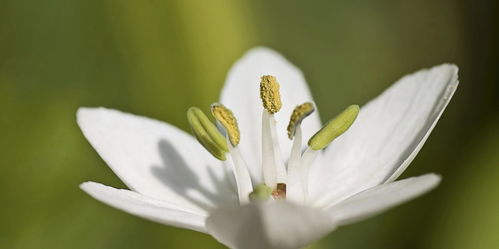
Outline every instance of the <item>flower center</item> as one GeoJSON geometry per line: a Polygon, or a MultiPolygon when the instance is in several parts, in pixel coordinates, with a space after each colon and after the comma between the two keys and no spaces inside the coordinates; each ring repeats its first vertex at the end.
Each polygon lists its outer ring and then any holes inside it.
{"type": "Polygon", "coordinates": [[[262,169],[263,184],[259,184],[253,187],[248,167],[239,150],[241,136],[236,118],[230,109],[219,103],[211,104],[211,112],[218,124],[224,128],[220,131],[198,107],[191,107],[186,114],[194,136],[204,148],[216,158],[227,163],[231,167],[235,177],[237,185],[239,200],[242,205],[251,201],[276,200],[288,200],[299,203],[307,202],[308,184],[308,169],[319,152],[326,147],[336,138],[348,130],[355,120],[359,112],[359,107],[355,105],[350,106],[335,118],[330,121],[308,140],[308,147],[303,151],[302,144],[302,136],[301,123],[308,116],[313,113],[315,109],[313,104],[309,102],[296,106],[291,115],[287,130],[289,139],[294,141],[287,165],[282,157],[276,130],[276,122],[274,114],[280,111],[282,104],[279,90],[280,86],[274,76],[267,75],[261,77],[260,88],[260,96],[263,104],[262,119],[262,159],[261,163],[262,169]]]}

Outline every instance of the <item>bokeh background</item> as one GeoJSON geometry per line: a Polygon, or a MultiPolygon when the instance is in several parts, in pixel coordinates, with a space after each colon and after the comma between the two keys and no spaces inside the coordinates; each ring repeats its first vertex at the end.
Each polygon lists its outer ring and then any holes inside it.
{"type": "Polygon", "coordinates": [[[242,1],[222,0],[203,1],[191,0],[0,0],[0,249],[62,248],[109,249],[118,248],[225,248],[209,236],[195,232],[160,225],[129,215],[100,203],[83,193],[77,186],[83,181],[93,180],[117,187],[125,187],[86,142],[75,122],[75,112],[79,106],[105,106],[160,119],[186,129],[185,110],[192,105],[206,106],[217,99],[227,71],[233,62],[252,46],[263,45],[276,49],[304,71],[325,122],[350,103],[364,104],[404,74],[445,62],[459,64],[461,83],[454,97],[430,138],[404,177],[433,172],[443,175],[443,181],[439,188],[427,195],[374,218],[342,228],[312,246],[318,248],[441,249],[499,248],[499,178],[498,1],[494,0],[342,1],[327,0],[317,1],[261,0],[242,1]]]}

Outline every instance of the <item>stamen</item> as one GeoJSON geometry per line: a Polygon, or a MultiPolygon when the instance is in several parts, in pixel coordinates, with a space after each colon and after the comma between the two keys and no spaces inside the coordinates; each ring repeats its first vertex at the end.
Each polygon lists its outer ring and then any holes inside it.
{"type": "Polygon", "coordinates": [[[320,150],[324,148],[330,144],[333,140],[341,135],[348,130],[355,120],[360,110],[358,105],[351,105],[336,117],[330,121],[320,130],[316,134],[312,136],[308,142],[309,147],[314,150],[320,150]]]}
{"type": "Polygon", "coordinates": [[[264,181],[267,186],[274,188],[277,186],[277,183],[286,182],[286,169],[284,163],[280,154],[280,150],[277,138],[275,123],[276,122],[273,115],[264,110],[262,113],[262,168],[264,181]]]}
{"type": "Polygon", "coordinates": [[[301,161],[300,168],[301,182],[303,194],[302,199],[303,203],[307,202],[308,196],[308,189],[309,183],[308,185],[309,171],[310,167],[312,166],[316,158],[320,151],[318,150],[314,150],[309,147],[305,151],[302,156],[301,161]]]}
{"type": "Polygon", "coordinates": [[[296,129],[306,117],[313,113],[315,109],[312,103],[308,102],[307,101],[306,103],[296,106],[291,115],[289,123],[287,128],[288,134],[289,139],[293,139],[296,129]]]}
{"type": "Polygon", "coordinates": [[[292,202],[299,204],[304,204],[304,178],[308,176],[306,176],[303,171],[305,166],[302,162],[301,158],[302,148],[302,130],[299,124],[295,129],[295,134],[293,140],[293,144],[289,161],[288,162],[288,173],[287,178],[288,182],[287,199],[292,202]]]}
{"type": "Polygon", "coordinates": [[[304,183],[308,175],[307,165],[303,164],[301,156],[302,150],[302,135],[301,122],[315,110],[313,104],[307,101],[306,103],[299,105],[293,110],[288,127],[288,137],[293,140],[293,144],[289,161],[288,162],[288,189],[287,198],[288,200],[299,204],[303,204],[305,200],[306,187],[304,183]]]}
{"type": "Polygon", "coordinates": [[[268,111],[269,113],[273,114],[277,112],[281,109],[282,105],[280,97],[279,89],[280,87],[274,76],[267,75],[261,77],[260,90],[260,94],[263,104],[264,109],[268,111]]]}
{"type": "Polygon", "coordinates": [[[233,170],[236,181],[238,192],[239,200],[242,205],[250,201],[249,196],[251,192],[252,194],[253,188],[251,179],[246,162],[244,161],[240,152],[238,148],[233,146],[229,143],[229,154],[232,160],[233,165],[233,170]]]}
{"type": "Polygon", "coordinates": [[[266,185],[271,187],[275,186],[277,182],[276,179],[276,168],[274,167],[275,159],[274,160],[273,145],[270,129],[270,124],[268,116],[270,116],[267,111],[263,111],[262,114],[262,170],[264,181],[266,185]]]}
{"type": "Polygon", "coordinates": [[[226,160],[225,153],[228,152],[227,144],[224,136],[220,133],[216,127],[209,119],[199,108],[195,107],[191,107],[187,112],[187,118],[193,132],[196,138],[205,149],[209,152],[216,158],[220,160],[225,161],[226,160]]]}
{"type": "Polygon", "coordinates": [[[252,201],[264,201],[269,199],[272,194],[272,189],[264,184],[260,184],[255,187],[254,191],[249,194],[249,199],[252,201]]]}
{"type": "Polygon", "coordinates": [[[271,138],[273,145],[273,149],[275,162],[276,172],[276,177],[277,183],[282,182],[286,182],[287,175],[286,168],[284,161],[281,154],[280,146],[278,136],[276,130],[276,121],[273,115],[269,115],[270,127],[271,138]]]}
{"type": "Polygon", "coordinates": [[[286,181],[286,169],[280,153],[276,130],[276,122],[273,114],[279,111],[282,106],[279,90],[280,87],[274,76],[267,75],[261,77],[260,90],[260,94],[264,109],[265,109],[262,114],[262,162],[264,182],[269,186],[273,188],[277,186],[277,183],[284,182],[286,181]]]}
{"type": "Polygon", "coordinates": [[[240,134],[238,126],[237,120],[234,116],[231,110],[230,110],[223,105],[219,103],[215,103],[211,105],[211,110],[213,115],[224,127],[228,134],[231,144],[235,147],[239,144],[240,140],[240,134]]]}
{"type": "Polygon", "coordinates": [[[229,154],[231,158],[234,176],[235,177],[238,191],[239,200],[241,204],[249,203],[249,195],[253,190],[251,179],[248,169],[247,165],[237,147],[240,141],[240,135],[237,121],[232,112],[232,111],[227,108],[221,104],[215,103],[211,105],[212,114],[217,120],[225,129],[227,134],[227,138],[226,144],[228,144],[229,154]]]}

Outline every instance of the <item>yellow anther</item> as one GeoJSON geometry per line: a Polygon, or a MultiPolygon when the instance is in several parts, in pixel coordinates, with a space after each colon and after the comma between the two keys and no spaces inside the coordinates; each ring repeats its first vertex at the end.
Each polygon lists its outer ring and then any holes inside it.
{"type": "Polygon", "coordinates": [[[263,107],[270,113],[273,114],[277,112],[281,109],[282,105],[279,90],[280,86],[275,77],[273,76],[267,75],[261,77],[260,90],[260,95],[263,103],[263,107]]]}
{"type": "Polygon", "coordinates": [[[236,119],[233,114],[231,110],[227,108],[223,105],[219,103],[215,103],[211,105],[211,107],[212,115],[216,118],[225,129],[228,135],[229,139],[231,143],[234,147],[238,145],[240,141],[240,134],[238,124],[236,119]]]}
{"type": "Polygon", "coordinates": [[[227,144],[226,140],[213,123],[209,119],[199,108],[195,107],[191,107],[187,112],[187,118],[193,132],[196,138],[205,148],[209,152],[215,157],[220,160],[226,160],[225,153],[228,152],[227,144]]]}
{"type": "Polygon", "coordinates": [[[288,134],[289,139],[293,139],[296,129],[297,126],[300,125],[303,120],[304,119],[312,113],[313,113],[315,109],[313,104],[309,102],[306,102],[306,103],[296,106],[291,115],[289,123],[287,128],[288,134]]]}
{"type": "Polygon", "coordinates": [[[336,117],[330,121],[320,130],[316,134],[312,136],[308,142],[309,147],[314,150],[320,150],[324,148],[331,143],[334,139],[338,137],[348,130],[353,123],[357,117],[360,110],[359,105],[351,105],[336,117]]]}

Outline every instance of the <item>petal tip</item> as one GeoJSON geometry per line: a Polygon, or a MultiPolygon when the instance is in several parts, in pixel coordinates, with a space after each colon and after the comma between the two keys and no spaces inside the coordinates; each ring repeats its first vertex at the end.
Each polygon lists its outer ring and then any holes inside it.
{"type": "Polygon", "coordinates": [[[459,67],[455,64],[451,63],[444,63],[438,66],[433,67],[436,68],[437,68],[443,71],[444,70],[448,71],[457,81],[457,76],[459,71],[459,67]]]}
{"type": "Polygon", "coordinates": [[[82,183],[79,186],[79,188],[85,192],[89,193],[90,189],[95,186],[101,185],[101,184],[94,182],[90,181],[86,181],[82,183]]]}
{"type": "Polygon", "coordinates": [[[250,49],[241,57],[240,61],[265,61],[274,63],[279,64],[283,64],[293,69],[301,74],[302,74],[300,70],[293,64],[292,64],[287,58],[277,51],[271,48],[262,46],[258,46],[250,49]]]}
{"type": "Polygon", "coordinates": [[[76,113],[77,121],[79,125],[83,120],[84,120],[96,114],[96,112],[98,112],[107,109],[103,107],[79,107],[76,113]]]}
{"type": "Polygon", "coordinates": [[[83,116],[86,115],[97,112],[106,110],[110,110],[110,109],[103,107],[88,107],[82,106],[84,107],[79,107],[77,111],[77,117],[83,116]]]}
{"type": "Polygon", "coordinates": [[[457,65],[453,63],[444,63],[440,65],[440,67],[444,67],[448,69],[449,70],[453,71],[457,73],[459,69],[457,65]]]}
{"type": "Polygon", "coordinates": [[[428,174],[427,175],[427,180],[430,186],[431,184],[433,188],[434,187],[435,187],[440,184],[440,183],[442,179],[441,175],[434,173],[430,173],[428,174]]]}
{"type": "Polygon", "coordinates": [[[280,57],[280,54],[271,48],[263,46],[258,46],[251,48],[245,52],[244,57],[249,56],[254,56],[271,55],[279,55],[280,57]]]}
{"type": "Polygon", "coordinates": [[[80,128],[83,132],[85,134],[91,129],[95,128],[96,124],[98,124],[104,120],[107,120],[119,114],[126,114],[118,110],[111,109],[104,107],[79,107],[76,114],[77,123],[80,128]]]}
{"type": "Polygon", "coordinates": [[[449,83],[450,86],[457,86],[459,82],[458,77],[459,67],[456,65],[452,63],[445,63],[435,66],[428,70],[428,71],[432,71],[436,73],[447,74],[450,82],[449,83]]]}

